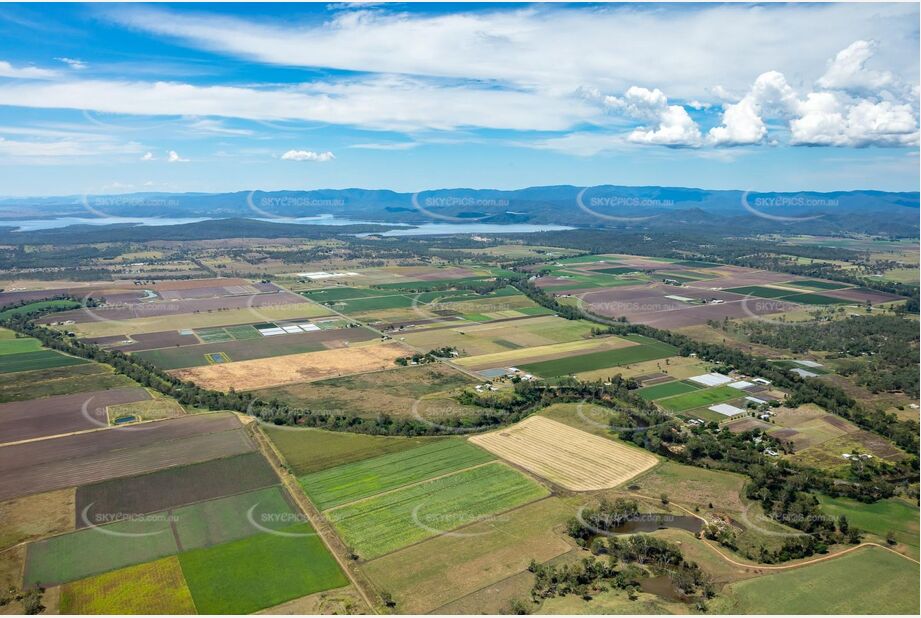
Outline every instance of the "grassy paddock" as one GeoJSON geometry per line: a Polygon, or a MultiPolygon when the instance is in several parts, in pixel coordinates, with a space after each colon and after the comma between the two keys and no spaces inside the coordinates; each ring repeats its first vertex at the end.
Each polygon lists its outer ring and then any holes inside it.
{"type": "Polygon", "coordinates": [[[283,529],[285,536],[261,534],[237,541],[182,553],[179,559],[196,607],[201,614],[247,614],[317,592],[346,586],[348,582],[335,560],[307,522],[283,529]]]}

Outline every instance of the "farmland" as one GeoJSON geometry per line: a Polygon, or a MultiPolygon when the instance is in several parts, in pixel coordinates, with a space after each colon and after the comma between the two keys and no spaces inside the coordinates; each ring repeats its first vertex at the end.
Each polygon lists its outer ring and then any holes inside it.
{"type": "Polygon", "coordinates": [[[68,584],[62,587],[61,611],[67,614],[141,614],[155,612],[159,614],[195,614],[196,609],[176,557],[167,557],[153,562],[121,569],[68,584]]]}
{"type": "Polygon", "coordinates": [[[568,489],[578,491],[596,490],[613,487],[654,466],[657,462],[656,457],[642,450],[580,431],[544,417],[534,416],[508,428],[470,438],[470,441],[539,476],[568,489]]]}
{"type": "Polygon", "coordinates": [[[406,355],[406,350],[398,344],[377,345],[339,350],[329,350],[247,361],[232,362],[195,368],[174,370],[172,374],[181,379],[193,381],[205,387],[220,391],[226,391],[232,387],[237,390],[253,390],[275,386],[316,380],[371,371],[395,368],[394,359],[406,355]]]}
{"type": "Polygon", "coordinates": [[[529,502],[547,495],[546,489],[503,464],[496,462],[447,475],[369,498],[360,502],[333,510],[330,515],[335,527],[363,559],[371,559],[397,549],[529,502]]]}
{"type": "Polygon", "coordinates": [[[178,557],[197,610],[203,614],[244,614],[275,605],[322,590],[342,587],[348,582],[336,563],[307,523],[301,523],[281,530],[286,535],[259,534],[231,543],[185,552],[178,557]],[[271,577],[264,576],[271,571],[271,577]]]}
{"type": "MultiPolygon", "coordinates": [[[[694,259],[607,255],[560,258],[574,250],[539,251],[517,240],[506,246],[512,254],[543,262],[501,267],[506,257],[490,239],[422,258],[377,259],[376,251],[390,242],[382,236],[353,251],[346,239],[322,243],[253,239],[233,256],[206,242],[190,251],[200,263],[233,276],[167,280],[128,279],[88,285],[80,295],[105,293],[99,307],[52,313],[39,321],[79,342],[148,362],[165,373],[118,374],[114,367],[43,349],[38,339],[0,330],[0,468],[0,517],[5,522],[0,575],[15,586],[42,584],[50,611],[90,612],[228,613],[317,611],[399,613],[508,613],[514,600],[529,600],[535,578],[528,565],[578,565],[591,555],[571,533],[571,518],[607,500],[636,499],[640,512],[699,517],[731,534],[731,547],[678,528],[655,530],[713,578],[716,597],[706,600],[708,611],[773,611],[767,582],[801,572],[806,583],[782,606],[810,610],[832,581],[872,567],[904,582],[907,559],[865,548],[790,572],[762,570],[758,559],[784,568],[797,557],[781,556],[787,538],[804,536],[749,496],[754,465],[774,472],[787,460],[829,473],[830,486],[858,487],[842,454],[856,449],[909,475],[910,455],[887,438],[812,404],[786,407],[795,388],[757,383],[709,386],[690,380],[712,372],[741,383],[760,373],[730,364],[720,345],[756,355],[766,351],[723,332],[713,320],[799,314],[893,300],[889,293],[806,274],[781,273],[694,259]],[[713,352],[630,327],[633,323],[673,328],[714,345],[713,352]],[[766,398],[759,408],[732,420],[706,407],[723,402],[745,408],[747,395],[766,398]],[[174,377],[214,391],[198,394],[174,377]],[[592,314],[618,318],[610,329],[592,314]],[[560,302],[552,306],[535,288],[560,302]]],[[[918,533],[911,483],[892,483],[894,496],[867,503],[817,494],[821,513],[836,520],[842,514],[873,543],[893,532],[893,550],[917,559],[918,533]]],[[[536,612],[692,612],[669,588],[655,595],[643,584],[636,601],[611,581],[605,589],[548,598],[527,607],[536,612]]],[[[822,381],[846,380],[836,359],[771,351],[772,368],[797,369],[790,356],[823,360],[822,381]]],[[[863,585],[848,609],[862,612],[877,596],[863,585]]],[[[185,276],[205,277],[197,263],[168,265],[185,276]]],[[[840,535],[823,541],[832,555],[850,546],[840,535]]],[[[795,496],[808,511],[812,487],[795,496]]],[[[787,594],[797,584],[781,580],[772,586],[787,594]]],[[[884,599],[884,606],[900,610],[904,600],[884,599]]]]}
{"type": "Polygon", "coordinates": [[[769,575],[731,585],[723,605],[726,613],[767,614],[835,614],[868,613],[912,614],[918,613],[918,569],[906,560],[883,549],[870,547],[833,560],[783,573],[769,575]],[[848,594],[841,594],[842,582],[847,582],[848,594]]]}
{"type": "Polygon", "coordinates": [[[315,504],[323,510],[359,500],[409,484],[414,483],[487,462],[492,459],[487,452],[459,440],[445,440],[431,444],[338,467],[308,475],[299,479],[305,490],[315,504]]]}

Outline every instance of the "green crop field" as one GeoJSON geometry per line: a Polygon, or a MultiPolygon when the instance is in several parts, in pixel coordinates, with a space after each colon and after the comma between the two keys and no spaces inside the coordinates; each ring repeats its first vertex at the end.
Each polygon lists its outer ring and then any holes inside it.
{"type": "Polygon", "coordinates": [[[224,342],[233,340],[233,337],[223,328],[208,328],[204,329],[199,329],[194,332],[204,343],[213,343],[224,342]]]}
{"type": "Polygon", "coordinates": [[[802,293],[786,296],[782,299],[788,302],[792,302],[809,305],[845,305],[849,304],[853,305],[861,303],[856,301],[836,298],[824,295],[812,293],[802,293]]]}
{"type": "Polygon", "coordinates": [[[612,267],[610,268],[595,269],[590,272],[597,273],[601,273],[613,275],[617,275],[629,273],[636,272],[640,269],[628,267],[612,267]]]}
{"type": "Polygon", "coordinates": [[[667,410],[674,412],[679,412],[703,406],[707,406],[726,401],[743,396],[742,392],[728,386],[719,386],[717,387],[697,390],[690,392],[659,400],[656,402],[661,406],[667,410]]]}
{"type": "Polygon", "coordinates": [[[332,510],[327,514],[347,543],[355,549],[361,558],[370,559],[408,545],[546,496],[549,492],[542,486],[502,463],[494,463],[462,471],[367,499],[359,503],[332,510]]]}
{"type": "Polygon", "coordinates": [[[238,541],[182,553],[179,557],[183,572],[198,612],[202,614],[247,614],[320,591],[342,587],[348,584],[348,580],[309,524],[302,523],[281,530],[282,534],[258,534],[238,541]]]}
{"type": "Polygon", "coordinates": [[[337,288],[326,288],[301,292],[302,295],[314,301],[323,303],[379,296],[388,296],[394,294],[391,291],[367,288],[335,287],[337,288]]]}
{"type": "Polygon", "coordinates": [[[407,296],[399,295],[383,296],[356,299],[341,301],[335,306],[335,309],[345,314],[400,308],[410,308],[413,304],[413,300],[407,296]]]}
{"type": "Polygon", "coordinates": [[[177,557],[172,556],[149,563],[128,567],[64,585],[61,590],[61,614],[115,615],[156,614],[195,614],[196,610],[177,557]]]}
{"type": "Polygon", "coordinates": [[[268,436],[277,447],[295,474],[301,475],[389,453],[397,452],[440,441],[432,438],[410,438],[379,436],[351,433],[326,431],[315,429],[266,426],[265,430],[268,436]]]}
{"type": "Polygon", "coordinates": [[[795,293],[789,290],[785,290],[761,286],[741,286],[743,287],[729,288],[724,291],[736,293],[741,295],[772,299],[785,297],[795,293]]]}
{"type": "Polygon", "coordinates": [[[29,304],[0,311],[0,320],[8,319],[16,314],[23,314],[35,311],[43,311],[49,309],[67,310],[68,309],[76,309],[82,307],[81,303],[74,301],[61,299],[61,300],[38,301],[29,304]]]}
{"type": "Polygon", "coordinates": [[[721,264],[708,262],[704,261],[694,260],[686,260],[674,262],[675,265],[680,266],[684,266],[692,268],[709,268],[722,266],[721,264]]]}
{"type": "Polygon", "coordinates": [[[432,444],[341,466],[298,478],[301,484],[314,503],[323,510],[365,498],[412,483],[421,481],[492,460],[493,455],[463,440],[444,440],[432,444]]]}
{"type": "Polygon", "coordinates": [[[92,363],[40,370],[29,371],[27,382],[21,375],[13,373],[6,374],[0,373],[0,403],[27,400],[43,397],[138,385],[125,375],[113,373],[110,367],[92,363]]]}
{"type": "Polygon", "coordinates": [[[837,282],[810,280],[795,280],[784,283],[786,285],[790,285],[802,288],[825,290],[835,290],[850,287],[846,284],[837,282]]]}
{"type": "Polygon", "coordinates": [[[224,330],[236,340],[248,340],[261,338],[263,336],[251,325],[241,325],[239,326],[234,326],[226,327],[224,330]]]}
{"type": "Polygon", "coordinates": [[[34,351],[0,355],[0,373],[11,373],[77,365],[89,363],[91,361],[62,354],[54,350],[44,349],[34,351]]]}
{"type": "Polygon", "coordinates": [[[730,585],[724,592],[726,596],[716,602],[721,606],[716,613],[761,614],[902,614],[917,615],[919,611],[919,566],[882,548],[870,547],[824,562],[785,572],[763,576],[730,585]]]}
{"type": "Polygon", "coordinates": [[[894,535],[896,541],[909,547],[917,559],[919,551],[919,508],[897,499],[888,499],[869,504],[846,498],[836,498],[820,495],[819,500],[823,512],[836,518],[845,515],[851,526],[884,538],[890,530],[894,535]]]}
{"type": "Polygon", "coordinates": [[[639,389],[636,393],[645,400],[650,401],[699,390],[701,388],[689,382],[674,381],[639,389]]]}
{"type": "Polygon", "coordinates": [[[297,521],[297,516],[284,497],[279,487],[270,487],[259,490],[198,503],[171,511],[170,515],[174,518],[176,531],[182,549],[186,550],[214,545],[237,540],[269,529],[273,530],[288,526],[297,521]]]}
{"type": "Polygon", "coordinates": [[[553,377],[624,365],[631,363],[665,358],[677,354],[677,349],[671,345],[643,337],[630,336],[626,338],[639,343],[639,345],[603,351],[520,365],[522,370],[544,377],[553,377]]]}
{"type": "Polygon", "coordinates": [[[41,350],[41,342],[36,339],[28,337],[5,337],[0,340],[0,356],[38,351],[41,350]]]}
{"type": "Polygon", "coordinates": [[[615,263],[621,260],[618,258],[605,255],[586,255],[584,256],[578,256],[560,259],[555,261],[555,263],[562,264],[580,264],[589,263],[608,262],[615,263]]]}
{"type": "Polygon", "coordinates": [[[53,585],[81,579],[123,567],[147,562],[176,553],[178,549],[168,519],[164,517],[149,517],[143,519],[127,520],[107,525],[101,528],[88,528],[32,543],[28,547],[23,581],[25,585],[53,585]]]}

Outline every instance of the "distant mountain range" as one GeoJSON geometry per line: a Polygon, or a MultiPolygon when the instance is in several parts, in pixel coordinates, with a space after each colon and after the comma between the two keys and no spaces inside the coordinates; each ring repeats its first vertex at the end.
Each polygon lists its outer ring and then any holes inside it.
{"type": "Polygon", "coordinates": [[[429,223],[555,224],[582,227],[673,227],[677,225],[711,225],[717,222],[731,229],[765,231],[787,228],[819,227],[821,231],[861,231],[872,233],[918,235],[919,193],[870,191],[745,193],[741,191],[664,187],[634,187],[605,185],[587,188],[564,185],[536,187],[508,191],[487,189],[438,189],[415,194],[363,189],[217,193],[141,193],[114,195],[0,199],[0,226],[15,226],[15,220],[72,217],[258,218],[283,222],[287,218],[327,216],[357,222],[419,225],[429,223]]]}

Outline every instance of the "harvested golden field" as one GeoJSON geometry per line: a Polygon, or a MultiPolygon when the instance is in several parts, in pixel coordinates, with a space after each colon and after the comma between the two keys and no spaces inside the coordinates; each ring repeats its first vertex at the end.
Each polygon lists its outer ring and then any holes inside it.
{"type": "Polygon", "coordinates": [[[557,359],[559,358],[633,346],[638,345],[634,342],[616,337],[606,337],[597,339],[582,340],[511,350],[476,356],[458,358],[454,360],[455,364],[469,368],[484,368],[500,366],[509,366],[557,359]]]}
{"type": "Polygon", "coordinates": [[[314,381],[347,375],[396,368],[395,359],[412,353],[397,342],[356,348],[347,348],[281,356],[277,357],[219,364],[175,370],[169,373],[183,380],[190,380],[203,387],[223,391],[233,388],[238,391],[258,389],[285,384],[314,381]]]}
{"type": "Polygon", "coordinates": [[[470,441],[518,466],[567,489],[575,491],[600,490],[616,486],[653,467],[658,461],[655,456],[639,449],[595,435],[543,417],[532,416],[508,428],[497,431],[470,437],[470,441]]]}

